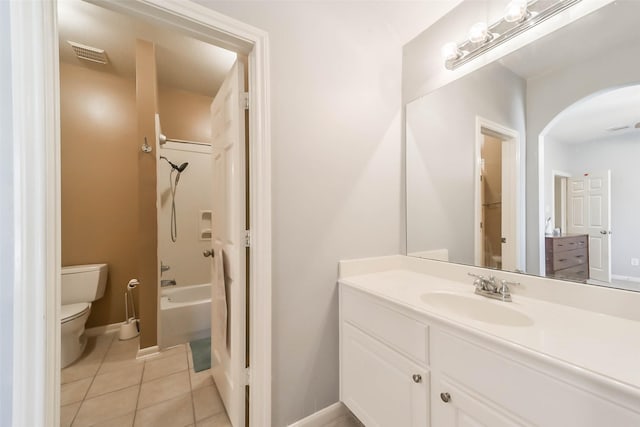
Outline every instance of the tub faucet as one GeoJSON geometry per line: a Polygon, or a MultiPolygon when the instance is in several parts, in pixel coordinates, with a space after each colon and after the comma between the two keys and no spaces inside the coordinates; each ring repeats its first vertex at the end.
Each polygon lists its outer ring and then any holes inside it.
{"type": "Polygon", "coordinates": [[[177,283],[175,279],[162,279],[161,282],[160,286],[162,287],[175,286],[177,285],[177,283]]]}
{"type": "Polygon", "coordinates": [[[161,259],[161,264],[160,269],[161,275],[165,272],[169,270],[170,270],[171,267],[169,265],[165,265],[161,259]]]}

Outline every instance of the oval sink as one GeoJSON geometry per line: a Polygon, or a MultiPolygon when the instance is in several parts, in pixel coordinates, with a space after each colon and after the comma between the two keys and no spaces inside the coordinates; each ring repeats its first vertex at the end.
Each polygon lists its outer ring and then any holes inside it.
{"type": "Polygon", "coordinates": [[[421,300],[425,303],[435,308],[445,310],[457,315],[483,322],[505,326],[524,327],[533,325],[533,320],[526,315],[518,311],[503,305],[509,303],[495,302],[466,295],[444,292],[432,292],[421,295],[421,300]]]}

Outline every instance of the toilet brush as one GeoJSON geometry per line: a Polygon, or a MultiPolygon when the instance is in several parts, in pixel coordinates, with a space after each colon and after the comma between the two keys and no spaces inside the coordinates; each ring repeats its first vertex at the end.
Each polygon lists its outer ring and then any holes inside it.
{"type": "Polygon", "coordinates": [[[125,291],[125,321],[120,327],[119,340],[127,340],[135,337],[139,335],[139,327],[138,322],[136,318],[135,311],[135,307],[131,292],[139,283],[136,279],[132,279],[127,286],[127,291],[125,291]],[[129,298],[131,301],[131,307],[133,316],[130,319],[129,314],[129,298]]]}

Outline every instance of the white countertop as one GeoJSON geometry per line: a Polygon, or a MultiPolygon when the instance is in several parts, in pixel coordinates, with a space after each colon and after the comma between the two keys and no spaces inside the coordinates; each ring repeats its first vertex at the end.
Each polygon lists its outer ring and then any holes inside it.
{"type": "Polygon", "coordinates": [[[640,397],[640,322],[515,294],[512,302],[506,303],[475,295],[472,277],[465,283],[402,268],[396,268],[383,271],[351,275],[340,278],[340,283],[388,300],[432,318],[442,320],[493,340],[516,345],[524,351],[535,352],[596,375],[613,387],[640,397]],[[533,320],[533,325],[512,327],[478,321],[446,310],[433,307],[421,300],[421,294],[434,291],[454,292],[481,299],[491,304],[505,305],[525,314],[533,320]]]}

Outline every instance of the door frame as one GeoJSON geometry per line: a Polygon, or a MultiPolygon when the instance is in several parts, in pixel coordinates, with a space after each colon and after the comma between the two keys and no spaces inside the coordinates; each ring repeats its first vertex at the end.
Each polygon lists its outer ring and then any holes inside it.
{"type": "Polygon", "coordinates": [[[523,207],[522,175],[520,147],[520,132],[479,116],[476,116],[475,133],[474,182],[474,264],[480,266],[482,261],[483,245],[480,224],[482,216],[481,196],[482,186],[480,177],[482,162],[482,149],[483,137],[486,131],[514,146],[512,162],[514,167],[513,199],[512,204],[514,210],[512,214],[513,218],[515,258],[515,270],[523,270],[523,255],[522,245],[524,241],[524,235],[523,222],[521,218],[523,207]]]}
{"type": "MultiPolygon", "coordinates": [[[[58,55],[57,6],[55,0],[38,2],[10,2],[13,131],[12,136],[14,175],[14,245],[13,380],[12,413],[14,425],[37,425],[58,426],[60,409],[60,265],[61,259],[59,62],[58,55]]],[[[97,5],[138,17],[151,18],[205,41],[248,55],[250,95],[249,103],[250,137],[250,214],[252,219],[249,291],[251,300],[250,331],[251,384],[250,389],[250,424],[257,427],[271,425],[271,174],[270,149],[271,143],[269,78],[269,38],[266,32],[188,0],[131,0],[127,2],[104,0],[88,0],[97,5]]]]}
{"type": "MultiPolygon", "coordinates": [[[[556,170],[551,170],[551,182],[552,182],[550,207],[552,214],[551,214],[554,219],[554,228],[556,228],[560,225],[555,224],[555,211],[556,207],[555,202],[556,195],[555,190],[555,180],[557,177],[566,178],[570,178],[573,176],[569,173],[564,171],[556,170]]],[[[561,229],[564,234],[566,231],[566,217],[567,212],[566,208],[567,204],[567,194],[565,188],[564,201],[564,208],[565,224],[560,224],[565,226],[561,229]]]]}

